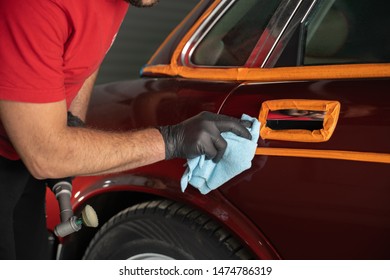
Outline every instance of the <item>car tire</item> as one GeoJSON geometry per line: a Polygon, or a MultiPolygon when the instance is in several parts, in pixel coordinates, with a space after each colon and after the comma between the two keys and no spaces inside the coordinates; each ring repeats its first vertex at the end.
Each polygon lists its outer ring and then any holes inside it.
{"type": "Polygon", "coordinates": [[[229,233],[214,221],[202,213],[183,204],[166,200],[161,200],[137,204],[120,212],[105,223],[91,241],[82,259],[113,259],[117,260],[128,259],[138,260],[143,259],[253,259],[252,255],[229,233]]]}

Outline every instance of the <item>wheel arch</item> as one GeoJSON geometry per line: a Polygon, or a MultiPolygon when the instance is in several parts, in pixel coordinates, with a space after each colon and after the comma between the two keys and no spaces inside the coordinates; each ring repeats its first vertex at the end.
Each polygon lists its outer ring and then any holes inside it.
{"type": "Polygon", "coordinates": [[[200,194],[197,190],[190,188],[183,193],[176,191],[180,187],[177,182],[159,178],[130,174],[126,174],[115,177],[105,178],[95,183],[79,192],[78,196],[73,198],[74,214],[79,215],[84,207],[88,204],[92,206],[98,214],[99,222],[99,228],[85,228],[61,240],[58,248],[57,259],[81,259],[83,254],[93,237],[104,223],[116,214],[125,209],[137,204],[153,200],[166,199],[185,204],[197,210],[202,212],[221,225],[235,236],[239,242],[254,254],[258,259],[280,259],[280,256],[258,228],[245,216],[235,207],[227,201],[219,191],[215,191],[205,196],[200,194]]]}

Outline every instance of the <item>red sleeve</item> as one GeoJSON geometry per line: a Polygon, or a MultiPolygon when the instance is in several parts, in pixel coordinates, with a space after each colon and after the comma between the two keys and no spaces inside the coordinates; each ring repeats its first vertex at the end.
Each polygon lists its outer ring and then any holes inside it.
{"type": "Polygon", "coordinates": [[[27,102],[42,103],[59,101],[65,99],[63,65],[63,55],[64,45],[68,36],[68,25],[65,14],[59,6],[52,0],[35,0],[31,1],[19,0],[0,0],[0,99],[27,102]]]}

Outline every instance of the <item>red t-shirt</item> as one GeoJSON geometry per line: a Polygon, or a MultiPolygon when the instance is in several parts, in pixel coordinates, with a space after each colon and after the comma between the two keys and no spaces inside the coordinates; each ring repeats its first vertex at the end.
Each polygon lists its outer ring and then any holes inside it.
{"type": "MultiPolygon", "coordinates": [[[[66,100],[68,108],[86,79],[97,70],[113,42],[128,8],[128,3],[122,0],[0,0],[0,99],[24,102],[39,103],[46,103],[66,100]]],[[[19,159],[17,154],[5,133],[3,126],[0,121],[0,155],[10,159],[19,159]]]]}

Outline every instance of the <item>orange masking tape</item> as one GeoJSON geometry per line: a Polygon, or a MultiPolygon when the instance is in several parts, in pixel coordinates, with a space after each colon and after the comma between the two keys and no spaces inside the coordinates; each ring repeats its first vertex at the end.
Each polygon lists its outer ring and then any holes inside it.
{"type": "Polygon", "coordinates": [[[390,77],[390,63],[366,64],[353,64],[306,66],[296,66],[288,67],[266,68],[219,67],[186,66],[179,63],[181,55],[185,46],[200,26],[209,16],[220,3],[222,1],[214,1],[205,12],[191,28],[179,43],[174,51],[169,65],[156,65],[146,66],[143,70],[143,74],[153,74],[173,76],[178,76],[190,79],[216,80],[231,81],[249,81],[264,82],[287,81],[321,80],[326,79],[372,78],[383,78],[390,77]]]}
{"type": "Polygon", "coordinates": [[[270,100],[263,102],[259,116],[259,120],[261,124],[260,134],[263,139],[269,139],[287,141],[310,142],[324,142],[329,140],[333,133],[336,127],[340,110],[340,103],[337,101],[322,100],[290,99],[283,99],[279,100],[270,100]],[[325,112],[322,129],[312,131],[308,130],[299,130],[295,129],[283,130],[273,130],[266,126],[268,113],[271,111],[283,110],[284,109],[291,109],[304,110],[321,111],[325,112]]]}
{"type": "Polygon", "coordinates": [[[162,74],[170,76],[179,76],[184,78],[193,79],[233,81],[275,82],[280,81],[302,81],[311,80],[363,78],[386,78],[390,77],[390,64],[355,64],[343,65],[309,66],[286,67],[274,68],[216,68],[190,67],[177,65],[177,55],[180,55],[181,51],[177,49],[176,56],[172,61],[170,65],[158,65],[146,66],[143,73],[158,74],[162,74]]]}
{"type": "Polygon", "coordinates": [[[258,155],[272,156],[295,157],[313,158],[330,159],[344,160],[357,161],[367,162],[382,163],[390,164],[390,154],[381,153],[359,152],[349,151],[327,150],[298,149],[280,148],[268,148],[258,147],[255,154],[258,155]]]}

